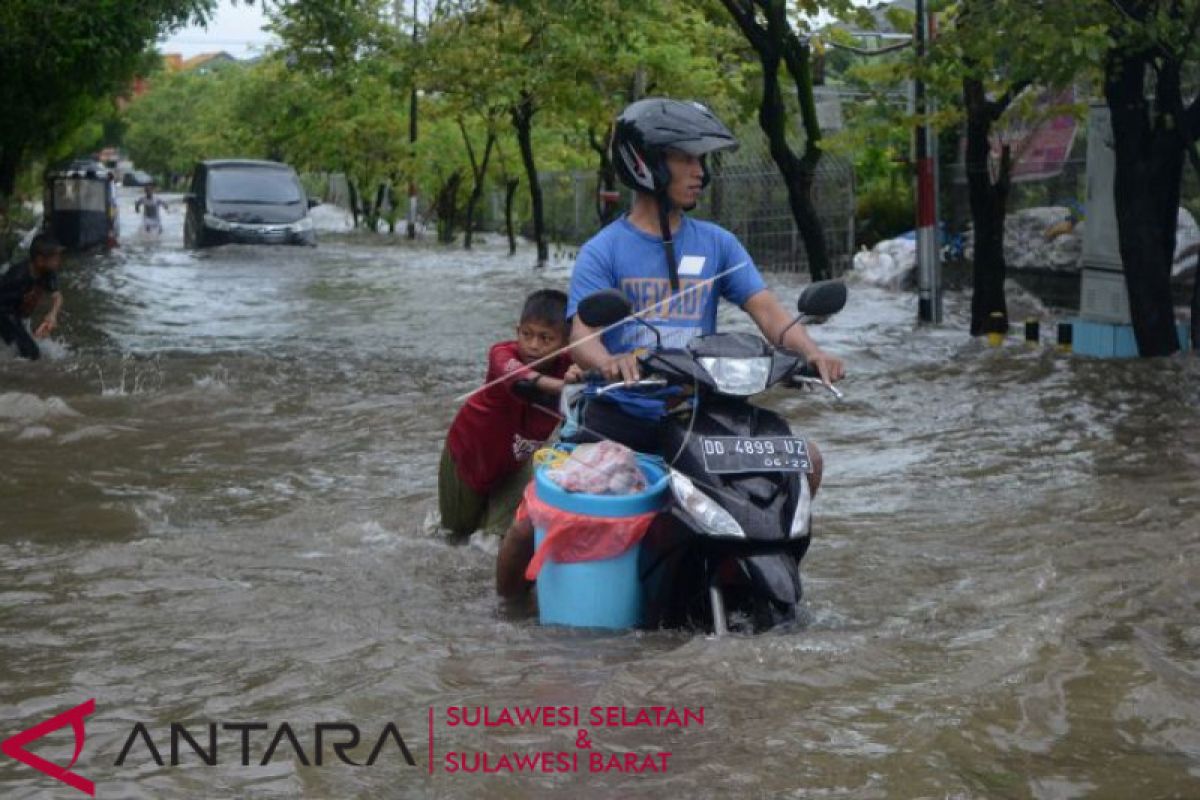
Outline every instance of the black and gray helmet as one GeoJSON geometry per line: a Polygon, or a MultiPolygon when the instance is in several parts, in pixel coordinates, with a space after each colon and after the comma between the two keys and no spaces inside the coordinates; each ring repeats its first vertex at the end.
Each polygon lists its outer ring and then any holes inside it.
{"type": "MultiPolygon", "coordinates": [[[[713,152],[737,149],[738,141],[726,126],[705,106],[697,102],[658,98],[647,98],[633,103],[624,109],[616,121],[612,142],[612,159],[618,176],[623,183],[634,190],[655,194],[663,194],[670,182],[670,174],[665,161],[665,150],[674,149],[702,157],[713,152]]],[[[709,176],[706,164],[703,183],[707,185],[709,176]]]]}

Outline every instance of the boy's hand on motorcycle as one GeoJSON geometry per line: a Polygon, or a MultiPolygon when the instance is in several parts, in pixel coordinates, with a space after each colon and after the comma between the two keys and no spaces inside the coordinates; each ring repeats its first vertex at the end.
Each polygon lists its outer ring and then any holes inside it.
{"type": "Polygon", "coordinates": [[[601,367],[601,371],[607,380],[614,381],[621,380],[628,384],[635,382],[640,378],[640,371],[637,361],[637,356],[633,353],[624,353],[613,357],[601,367]]]}
{"type": "Polygon", "coordinates": [[[565,373],[563,377],[563,382],[568,384],[580,382],[583,378],[583,371],[578,365],[572,364],[565,373]]]}

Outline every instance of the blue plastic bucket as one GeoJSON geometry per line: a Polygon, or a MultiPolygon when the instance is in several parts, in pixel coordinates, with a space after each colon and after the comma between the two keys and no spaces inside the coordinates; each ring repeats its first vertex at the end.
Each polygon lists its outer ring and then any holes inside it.
{"type": "MultiPolygon", "coordinates": [[[[617,629],[634,627],[641,622],[643,613],[643,595],[638,576],[638,563],[641,546],[640,542],[614,558],[593,561],[562,563],[547,558],[541,568],[536,581],[540,623],[546,624],[617,629]]],[[[660,462],[639,454],[637,461],[647,480],[647,488],[643,493],[615,496],[566,492],[546,476],[544,466],[535,471],[536,495],[542,502],[560,510],[600,517],[629,517],[660,510],[664,504],[669,484],[667,472],[660,462]]],[[[545,533],[543,528],[535,528],[535,546],[541,546],[545,533]]]]}

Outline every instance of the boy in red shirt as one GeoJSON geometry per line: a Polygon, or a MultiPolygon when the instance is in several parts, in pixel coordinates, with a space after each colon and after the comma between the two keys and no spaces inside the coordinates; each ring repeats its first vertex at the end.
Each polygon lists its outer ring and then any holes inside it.
{"type": "Polygon", "coordinates": [[[533,367],[527,366],[567,346],[569,336],[565,314],[567,298],[562,291],[546,289],[533,292],[526,300],[517,329],[517,340],[500,342],[490,349],[484,388],[471,395],[456,416],[448,433],[439,468],[438,494],[442,525],[458,535],[468,535],[478,529],[501,531],[509,525],[531,475],[529,458],[555,430],[560,418],[556,410],[520,397],[512,389],[518,381],[530,381],[540,393],[557,397],[565,383],[578,381],[580,370],[573,366],[568,351],[533,367]]]}

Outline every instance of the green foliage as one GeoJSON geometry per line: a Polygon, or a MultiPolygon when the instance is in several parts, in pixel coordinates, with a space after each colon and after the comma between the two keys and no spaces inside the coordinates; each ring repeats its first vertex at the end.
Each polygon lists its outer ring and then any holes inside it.
{"type": "Polygon", "coordinates": [[[878,181],[859,190],[856,197],[856,222],[855,226],[856,244],[870,246],[883,239],[887,239],[914,228],[915,212],[913,193],[909,184],[903,181],[878,181]]]}
{"type": "Polygon", "coordinates": [[[69,2],[45,2],[41,0],[5,0],[0,5],[0,91],[0,105],[7,123],[0,127],[0,199],[11,192],[18,167],[32,158],[62,156],[80,127],[103,115],[115,97],[124,92],[133,76],[147,67],[147,49],[161,34],[191,21],[205,21],[215,5],[214,0],[141,0],[137,3],[118,3],[111,0],[73,0],[69,2]]]}
{"type": "Polygon", "coordinates": [[[126,112],[126,147],[131,157],[141,168],[158,175],[188,172],[195,161],[233,154],[230,144],[232,120],[231,100],[236,68],[205,73],[189,72],[171,74],[160,72],[150,78],[151,90],[131,103],[126,112]]]}

